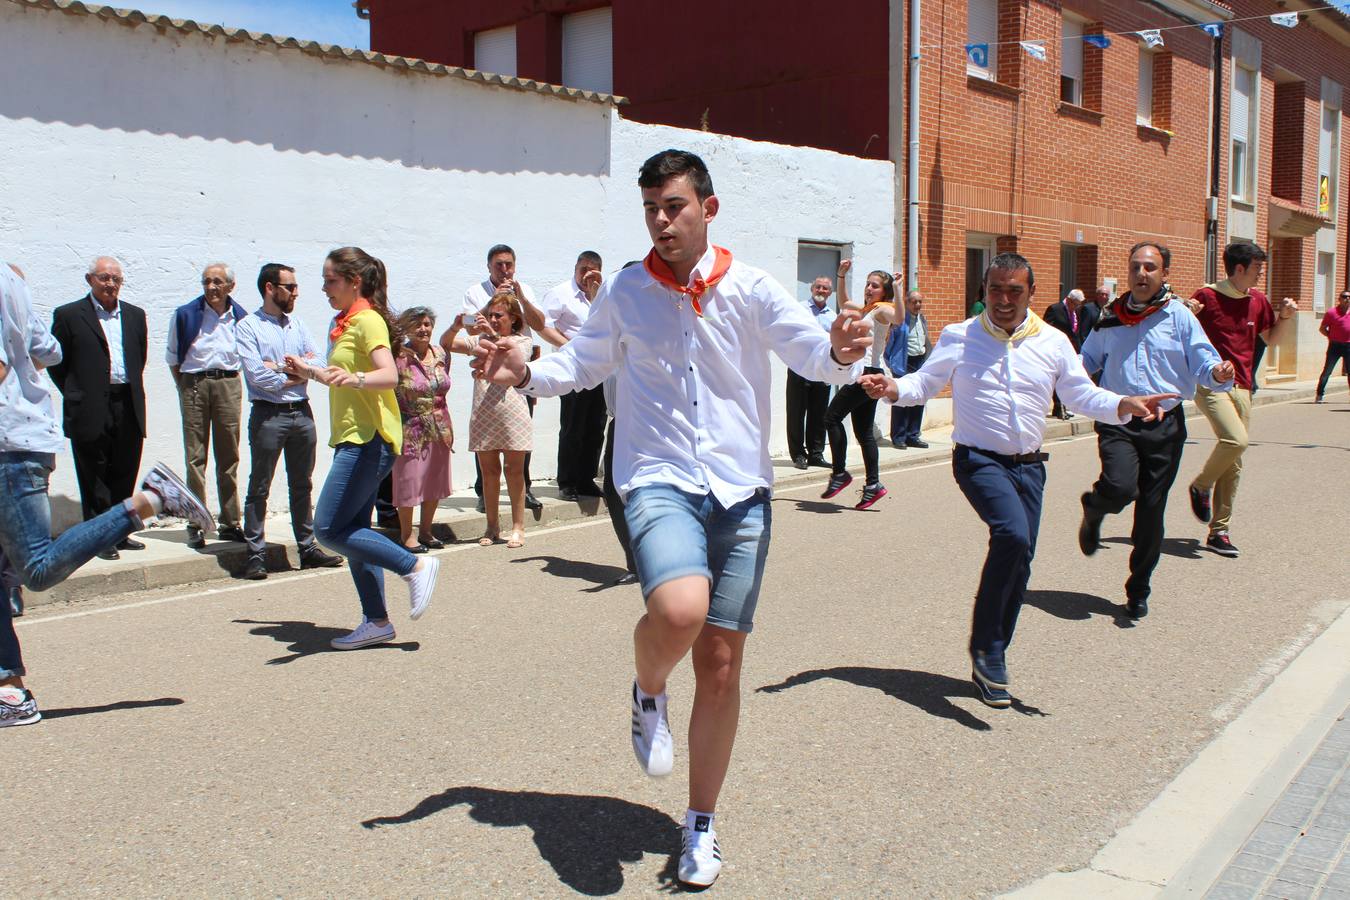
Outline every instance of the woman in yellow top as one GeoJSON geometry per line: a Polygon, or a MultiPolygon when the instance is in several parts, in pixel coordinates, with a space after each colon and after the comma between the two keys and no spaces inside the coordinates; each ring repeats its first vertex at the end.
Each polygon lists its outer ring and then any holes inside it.
{"type": "Polygon", "coordinates": [[[330,387],[331,441],[335,457],[313,513],[316,540],[347,557],[362,607],[363,621],[354,631],[330,642],[335,649],[348,650],[386,642],[396,637],[385,606],[383,569],[398,573],[409,586],[411,619],[420,618],[431,599],[440,563],[433,557],[418,558],[369,526],[380,482],[389,474],[400,451],[403,429],[394,389],[398,375],[391,349],[393,329],[386,296],[387,278],[383,262],[352,246],[332,251],[323,265],[323,289],[336,313],[329,335],[328,366],[314,367],[305,359],[288,355],[285,371],[299,378],[311,379],[330,387]]]}

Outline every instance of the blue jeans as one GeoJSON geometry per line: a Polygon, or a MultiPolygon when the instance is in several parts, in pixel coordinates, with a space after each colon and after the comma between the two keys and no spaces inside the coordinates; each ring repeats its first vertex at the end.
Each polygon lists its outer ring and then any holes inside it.
{"type": "MultiPolygon", "coordinates": [[[[901,445],[921,439],[921,427],[925,409],[925,403],[912,406],[892,406],[890,416],[890,437],[893,445],[901,445]]],[[[907,364],[904,372],[898,373],[897,377],[917,372],[927,360],[928,354],[907,356],[907,364]]]]}
{"type": "MultiPolygon", "coordinates": [[[[51,521],[48,493],[49,478],[55,464],[54,453],[0,452],[0,550],[23,584],[32,590],[44,591],[58,584],[99,552],[115,545],[144,525],[127,503],[118,504],[95,517],[71,528],[54,540],[50,537],[51,521]]],[[[25,672],[8,602],[0,603],[0,679],[22,676],[25,672]]]]}
{"type": "Polygon", "coordinates": [[[412,572],[417,563],[416,557],[398,544],[371,528],[371,519],[380,483],[392,470],[395,458],[392,446],[377,434],[366,444],[342,443],[335,448],[333,463],[318,500],[314,515],[314,533],[319,543],[346,557],[365,617],[373,621],[387,618],[384,594],[383,570],[388,569],[402,576],[412,572]]]}
{"type": "Polygon", "coordinates": [[[1009,457],[959,445],[953,451],[953,472],[958,485],[976,512],[989,529],[988,551],[976,595],[970,643],[971,650],[1002,654],[1010,644],[1026,591],[1039,528],[1046,471],[1042,462],[1016,463],[1009,457]]]}
{"type": "Polygon", "coordinates": [[[706,623],[732,631],[751,632],[771,535],[772,508],[765,490],[726,509],[710,494],[690,493],[669,485],[655,484],[634,488],[625,500],[625,514],[644,600],[660,585],[683,576],[701,575],[710,581],[710,602],[706,623]]]}

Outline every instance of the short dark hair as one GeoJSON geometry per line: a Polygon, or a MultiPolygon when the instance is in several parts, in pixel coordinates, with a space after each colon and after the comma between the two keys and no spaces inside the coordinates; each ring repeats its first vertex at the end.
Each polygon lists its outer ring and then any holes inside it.
{"type": "Polygon", "coordinates": [[[1163,268],[1170,268],[1170,249],[1158,242],[1150,240],[1146,240],[1137,243],[1130,249],[1128,258],[1132,258],[1135,253],[1142,248],[1151,247],[1158,251],[1163,263],[1163,268]]]}
{"type": "Polygon", "coordinates": [[[1223,254],[1223,261],[1226,274],[1231,276],[1238,267],[1248,267],[1254,263],[1266,261],[1267,255],[1256,243],[1247,241],[1235,241],[1226,247],[1223,254]]]}
{"type": "Polygon", "coordinates": [[[498,255],[503,254],[509,254],[514,261],[516,256],[515,252],[510,246],[503,244],[498,244],[492,246],[487,253],[487,260],[490,264],[492,259],[498,255]]]}
{"type": "Polygon", "coordinates": [[[280,285],[279,276],[282,271],[293,273],[295,271],[292,267],[273,262],[263,265],[260,270],[257,281],[257,287],[261,296],[265,296],[265,286],[271,284],[274,288],[280,285]]]}
{"type": "Polygon", "coordinates": [[[1028,274],[1028,288],[1034,288],[1034,273],[1028,260],[1020,254],[1013,252],[1005,252],[995,256],[985,271],[981,284],[987,284],[991,272],[995,270],[1011,271],[1026,270],[1028,274]]]}
{"type": "Polygon", "coordinates": [[[585,250],[578,255],[576,264],[580,264],[583,262],[588,262],[593,264],[598,267],[603,267],[602,258],[598,252],[590,250],[585,250]]]}
{"type": "Polygon", "coordinates": [[[714,194],[713,184],[707,166],[699,156],[689,151],[668,149],[654,155],[643,163],[639,172],[638,183],[641,188],[659,188],[669,180],[681,176],[688,176],[696,195],[701,202],[714,194]]]}

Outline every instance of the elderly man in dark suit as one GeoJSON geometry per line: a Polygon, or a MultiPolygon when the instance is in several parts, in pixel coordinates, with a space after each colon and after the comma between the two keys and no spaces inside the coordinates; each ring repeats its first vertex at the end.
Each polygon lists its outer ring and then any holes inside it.
{"type": "MultiPolygon", "coordinates": [[[[1100,309],[1094,304],[1085,303],[1085,294],[1076,288],[1069,291],[1063,300],[1048,307],[1043,318],[1047,323],[1066,334],[1070,341],[1075,352],[1080,352],[1083,344],[1095,326],[1100,316],[1100,309]]],[[[1072,419],[1072,414],[1065,409],[1056,394],[1053,400],[1052,416],[1063,419],[1072,419]]]]}
{"type": "MultiPolygon", "coordinates": [[[[88,295],[54,310],[51,332],[62,348],[63,361],[50,369],[51,377],[64,398],[64,432],[71,442],[84,519],[91,519],[133,494],[146,431],[143,374],[147,352],[146,316],[142,309],[119,300],[123,279],[122,266],[113,258],[104,256],[95,259],[85,277],[90,289],[88,295]]],[[[145,545],[129,537],[98,556],[107,559],[119,559],[118,550],[140,550],[145,545]]]]}

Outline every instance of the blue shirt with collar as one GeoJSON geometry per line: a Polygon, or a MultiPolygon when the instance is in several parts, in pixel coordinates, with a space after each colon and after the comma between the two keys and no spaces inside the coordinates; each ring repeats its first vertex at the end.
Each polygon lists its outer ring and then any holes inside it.
{"type": "Polygon", "coordinates": [[[827,299],[826,303],[822,306],[817,306],[813,297],[807,301],[807,309],[826,332],[829,332],[838,314],[831,308],[827,299]]]}
{"type": "Polygon", "coordinates": [[[250,401],[266,401],[276,403],[289,403],[307,400],[307,382],[287,386],[288,376],[264,366],[264,360],[281,365],[285,356],[316,357],[317,353],[314,343],[303,323],[293,315],[276,317],[261,308],[255,314],[238,319],[237,330],[238,351],[250,401]]]}
{"type": "MultiPolygon", "coordinates": [[[[1199,384],[1215,391],[1230,391],[1234,382],[1215,382],[1211,370],[1223,361],[1209,340],[1197,318],[1180,302],[1174,299],[1136,325],[1125,325],[1113,316],[1104,316],[1082,346],[1081,355],[1084,366],[1089,374],[1101,371],[1101,387],[1124,396],[1176,393],[1183,398],[1193,398],[1199,384]]],[[[1182,403],[1181,399],[1172,399],[1159,404],[1165,412],[1182,403]]]]}

